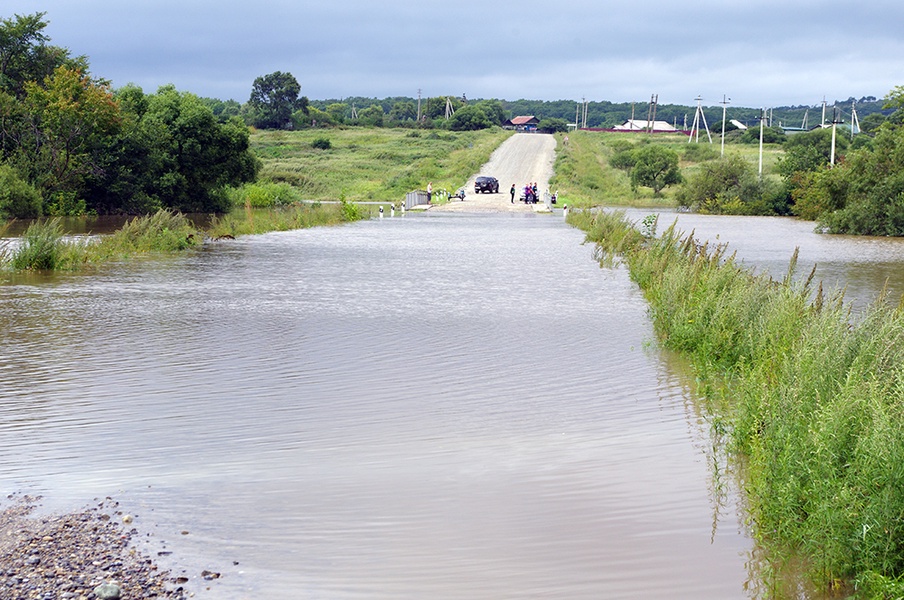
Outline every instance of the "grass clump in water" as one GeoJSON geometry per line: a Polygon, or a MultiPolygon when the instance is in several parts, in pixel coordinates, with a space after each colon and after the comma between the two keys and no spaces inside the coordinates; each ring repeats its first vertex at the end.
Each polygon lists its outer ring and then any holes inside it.
{"type": "Polygon", "coordinates": [[[872,598],[904,597],[904,312],[881,296],[863,315],[852,316],[839,293],[828,297],[820,287],[812,289],[812,274],[804,281],[792,280],[795,258],[782,282],[741,268],[723,246],[708,247],[670,228],[655,240],[621,230],[634,228],[620,214],[569,215],[569,221],[587,231],[587,238],[607,251],[619,251],[649,302],[655,329],[665,345],[689,356],[704,389],[728,401],[729,415],[717,415],[727,425],[732,453],[744,459],[744,486],[752,529],[778,573],[787,564],[804,563],[808,578],[823,590],[872,598]]]}

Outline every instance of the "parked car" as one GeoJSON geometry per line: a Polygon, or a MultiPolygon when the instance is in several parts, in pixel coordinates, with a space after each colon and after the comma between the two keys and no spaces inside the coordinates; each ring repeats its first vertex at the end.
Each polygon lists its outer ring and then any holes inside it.
{"type": "Polygon", "coordinates": [[[487,192],[492,193],[498,193],[499,189],[499,183],[497,179],[493,177],[481,176],[475,180],[475,193],[487,192]]]}

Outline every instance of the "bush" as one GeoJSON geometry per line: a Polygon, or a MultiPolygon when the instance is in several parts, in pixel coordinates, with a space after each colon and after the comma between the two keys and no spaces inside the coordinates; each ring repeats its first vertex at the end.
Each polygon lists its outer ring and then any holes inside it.
{"type": "Polygon", "coordinates": [[[677,193],[676,199],[678,207],[698,212],[717,214],[761,214],[754,207],[758,202],[762,202],[765,190],[758,178],[753,166],[739,155],[728,155],[720,160],[704,163],[696,173],[692,175],[677,193]]]}
{"type": "Polygon", "coordinates": [[[311,144],[313,148],[317,149],[326,150],[331,149],[331,143],[329,139],[325,137],[318,137],[313,140],[311,144]]]}
{"type": "Polygon", "coordinates": [[[42,200],[39,192],[27,182],[20,177],[17,171],[8,165],[2,164],[0,168],[0,219],[6,220],[16,218],[35,218],[42,215],[42,200]]]}
{"type": "Polygon", "coordinates": [[[692,162],[702,162],[715,159],[719,157],[719,153],[713,148],[711,144],[703,144],[696,143],[692,144],[688,144],[682,154],[683,161],[692,162]]]}
{"type": "Polygon", "coordinates": [[[254,208],[264,208],[285,205],[301,200],[299,191],[287,182],[269,182],[267,183],[258,183],[246,184],[238,188],[232,189],[229,194],[230,205],[238,207],[247,206],[254,208]]]}

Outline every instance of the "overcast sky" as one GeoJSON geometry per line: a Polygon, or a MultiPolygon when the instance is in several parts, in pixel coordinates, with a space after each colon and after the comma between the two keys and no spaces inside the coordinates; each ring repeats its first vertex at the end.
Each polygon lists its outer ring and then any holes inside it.
{"type": "Polygon", "coordinates": [[[218,0],[3,0],[0,17],[45,12],[52,43],[89,58],[93,75],[111,80],[114,88],[134,82],[150,93],[168,82],[201,96],[247,101],[255,77],[276,71],[292,72],[310,99],[364,97],[465,95],[470,98],[646,102],[657,93],[660,103],[693,105],[699,95],[705,105],[717,105],[726,94],[734,106],[763,107],[820,103],[872,95],[881,98],[904,80],[904,3],[899,0],[687,0],[552,1],[468,0],[218,0]]]}

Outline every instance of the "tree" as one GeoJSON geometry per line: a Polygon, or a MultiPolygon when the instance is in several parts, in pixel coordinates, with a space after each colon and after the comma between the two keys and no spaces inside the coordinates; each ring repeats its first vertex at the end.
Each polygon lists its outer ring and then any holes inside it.
{"type": "Polygon", "coordinates": [[[290,127],[292,120],[292,114],[297,110],[307,111],[308,101],[307,97],[298,98],[301,90],[300,85],[291,73],[283,73],[279,71],[256,78],[253,84],[251,95],[248,104],[252,112],[252,123],[257,127],[267,129],[284,129],[290,127]]]}
{"type": "Polygon", "coordinates": [[[636,162],[635,152],[633,148],[630,147],[616,152],[609,160],[609,164],[614,168],[622,170],[629,175],[636,162]]]}
{"type": "Polygon", "coordinates": [[[567,132],[568,128],[566,120],[559,118],[543,118],[538,125],[538,130],[545,133],[567,132]]]}
{"type": "Polygon", "coordinates": [[[417,119],[417,108],[413,101],[399,101],[394,103],[389,113],[390,120],[398,122],[413,121],[417,119]]]}
{"type": "Polygon", "coordinates": [[[492,126],[490,120],[481,108],[474,105],[468,105],[458,109],[449,121],[449,128],[455,131],[463,131],[485,129],[492,126]]]}
{"type": "Polygon", "coordinates": [[[26,82],[24,105],[27,128],[14,159],[20,167],[44,194],[45,198],[57,192],[81,193],[85,177],[96,169],[98,152],[102,139],[117,133],[120,122],[120,109],[107,87],[96,83],[80,72],[61,66],[41,83],[26,82]]]}
{"type": "Polygon", "coordinates": [[[17,15],[13,18],[0,19],[0,91],[5,91],[20,99],[24,96],[25,83],[31,81],[42,81],[53,73],[56,68],[67,65],[70,69],[87,73],[87,60],[83,57],[71,58],[67,49],[47,45],[49,38],[43,31],[49,23],[43,19],[46,13],[40,12],[30,15],[17,15]]]}
{"type": "MultiPolygon", "coordinates": [[[[832,129],[827,127],[800,133],[790,136],[784,146],[784,155],[779,159],[778,172],[786,178],[792,177],[794,173],[802,171],[814,171],[829,164],[832,152],[832,129]]],[[[843,152],[850,146],[847,136],[835,135],[836,155],[843,152]]]]}
{"type": "Polygon", "coordinates": [[[169,208],[183,212],[224,212],[230,208],[224,188],[254,180],[259,166],[250,149],[248,128],[240,118],[234,117],[222,124],[218,121],[209,106],[193,94],[178,92],[172,85],[161,87],[155,95],[139,98],[140,88],[132,87],[125,93],[129,100],[124,106],[139,107],[141,112],[124,114],[122,133],[107,138],[104,155],[107,161],[92,179],[87,199],[90,206],[99,212],[145,213],[160,208],[169,208]]]}
{"type": "Polygon", "coordinates": [[[374,104],[357,112],[358,113],[358,123],[365,126],[382,127],[385,114],[381,105],[379,104],[374,104]]]}
{"type": "Polygon", "coordinates": [[[505,111],[501,103],[497,100],[480,100],[474,104],[482,110],[483,110],[493,125],[501,126],[506,120],[506,116],[505,111]]]}
{"type": "Polygon", "coordinates": [[[655,195],[659,194],[664,187],[682,182],[682,178],[679,168],[679,158],[677,153],[659,145],[649,145],[634,151],[635,163],[631,171],[631,184],[634,189],[638,186],[651,187],[655,195]]]}

